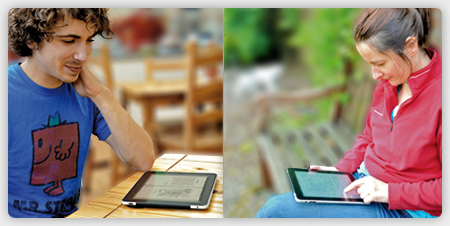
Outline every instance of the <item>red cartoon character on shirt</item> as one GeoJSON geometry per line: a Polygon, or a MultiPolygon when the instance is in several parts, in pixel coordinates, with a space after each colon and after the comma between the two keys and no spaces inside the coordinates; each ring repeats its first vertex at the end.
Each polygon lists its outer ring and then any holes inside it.
{"type": "Polygon", "coordinates": [[[49,116],[48,122],[49,123],[42,128],[32,131],[33,149],[33,163],[30,181],[30,184],[35,185],[50,185],[43,190],[49,195],[56,196],[63,194],[64,190],[62,184],[63,180],[77,177],[77,167],[79,148],[79,135],[78,124],[77,122],[67,123],[65,121],[61,123],[59,114],[57,111],[54,117],[49,116]]]}

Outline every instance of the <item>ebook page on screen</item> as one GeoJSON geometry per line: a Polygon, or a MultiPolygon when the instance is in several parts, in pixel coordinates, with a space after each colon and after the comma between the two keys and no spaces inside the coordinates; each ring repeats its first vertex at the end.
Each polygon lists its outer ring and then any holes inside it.
{"type": "Polygon", "coordinates": [[[348,198],[348,196],[343,193],[344,188],[352,182],[346,175],[334,174],[330,174],[315,172],[302,172],[296,171],[295,173],[302,192],[304,197],[315,197],[338,198],[348,198]]]}
{"type": "Polygon", "coordinates": [[[155,175],[151,176],[147,182],[135,196],[134,199],[161,200],[193,201],[199,201],[202,190],[207,178],[206,176],[166,176],[155,175]]]}

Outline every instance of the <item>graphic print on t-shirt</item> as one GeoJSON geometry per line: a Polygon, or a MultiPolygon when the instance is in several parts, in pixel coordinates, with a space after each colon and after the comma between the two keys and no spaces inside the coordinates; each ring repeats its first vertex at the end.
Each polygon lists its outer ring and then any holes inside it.
{"type": "Polygon", "coordinates": [[[63,180],[77,177],[77,172],[79,148],[79,131],[78,122],[67,123],[66,121],[61,122],[60,116],[57,111],[53,117],[50,115],[48,119],[47,125],[43,125],[43,127],[32,131],[33,151],[33,158],[31,175],[29,184],[38,186],[45,185],[49,185],[42,190],[47,194],[53,196],[57,196],[64,193],[63,180]]]}

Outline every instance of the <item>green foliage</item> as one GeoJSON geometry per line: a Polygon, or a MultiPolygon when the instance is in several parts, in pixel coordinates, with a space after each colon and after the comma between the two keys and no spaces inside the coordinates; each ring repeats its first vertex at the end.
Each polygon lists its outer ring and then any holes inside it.
{"type": "Polygon", "coordinates": [[[276,121],[272,124],[275,130],[297,129],[318,123],[324,122],[328,120],[332,111],[333,103],[333,98],[323,98],[310,102],[304,103],[304,102],[296,104],[290,108],[284,108],[280,109],[275,113],[274,118],[276,121]]]}
{"type": "Polygon", "coordinates": [[[359,54],[356,50],[353,35],[354,24],[360,12],[360,9],[333,8],[331,9],[300,9],[302,17],[298,23],[294,33],[288,41],[291,46],[302,50],[302,60],[308,67],[311,71],[310,79],[314,86],[325,86],[345,83],[345,65],[348,61],[353,65],[359,64],[362,60],[359,54]]]}
{"type": "Polygon", "coordinates": [[[281,32],[285,31],[289,32],[294,31],[298,24],[300,18],[299,17],[299,9],[291,8],[282,8],[284,9],[280,9],[279,18],[277,22],[277,27],[281,32]]]}
{"type": "Polygon", "coordinates": [[[268,28],[267,19],[269,12],[267,9],[242,9],[228,8],[224,10],[224,26],[225,30],[224,43],[224,48],[225,52],[224,57],[224,62],[226,66],[233,62],[239,62],[247,65],[253,63],[255,59],[261,56],[265,56],[268,52],[269,47],[272,41],[268,28]]]}
{"type": "MultiPolygon", "coordinates": [[[[362,79],[364,67],[359,66],[365,63],[357,51],[353,37],[353,31],[355,23],[361,11],[360,9],[283,9],[280,23],[278,25],[280,30],[294,29],[293,30],[287,40],[289,47],[299,49],[301,54],[299,61],[307,67],[308,71],[308,78],[313,86],[318,87],[323,87],[344,84],[346,77],[345,73],[348,73],[345,68],[348,63],[354,68],[349,76],[357,80],[362,79]]],[[[332,109],[334,101],[340,101],[345,104],[349,99],[349,94],[340,93],[332,96],[323,100],[318,100],[313,103],[308,105],[310,110],[302,113],[294,114],[289,109],[281,112],[275,117],[279,126],[285,127],[298,128],[322,122],[329,119],[332,109]]],[[[298,105],[298,109],[303,109],[302,105],[298,105]]]]}
{"type": "MultiPolygon", "coordinates": [[[[341,84],[345,82],[344,70],[347,62],[356,65],[363,61],[356,50],[353,35],[354,24],[362,9],[333,8],[327,9],[297,9],[293,8],[277,9],[252,9],[226,8],[224,12],[224,27],[225,31],[224,44],[225,53],[224,57],[225,65],[237,62],[246,65],[254,63],[256,59],[267,56],[270,52],[270,48],[274,46],[278,49],[295,49],[300,50],[302,58],[298,62],[304,64],[311,70],[310,78],[313,86],[320,86],[341,84]]],[[[363,74],[355,71],[357,75],[363,74]]]]}
{"type": "MultiPolygon", "coordinates": [[[[225,29],[224,46],[225,51],[224,60],[226,66],[233,62],[237,62],[247,65],[254,63],[256,59],[266,56],[270,53],[269,49],[275,45],[283,54],[295,49],[301,56],[296,62],[305,67],[311,84],[316,87],[323,87],[344,84],[347,77],[361,79],[364,74],[361,65],[365,64],[356,49],[353,34],[354,25],[362,9],[333,8],[329,9],[298,9],[288,8],[286,9],[225,9],[224,24],[225,29]],[[353,70],[351,75],[346,76],[346,65],[351,65],[353,70]]],[[[325,99],[306,104],[299,104],[293,108],[281,111],[275,116],[275,126],[298,128],[310,124],[328,120],[335,100],[347,103],[349,98],[348,94],[338,94],[325,99]]]]}

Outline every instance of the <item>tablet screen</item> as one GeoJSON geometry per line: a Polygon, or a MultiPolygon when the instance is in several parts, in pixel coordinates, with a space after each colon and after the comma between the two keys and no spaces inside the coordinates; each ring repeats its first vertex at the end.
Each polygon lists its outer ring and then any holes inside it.
{"type": "Polygon", "coordinates": [[[143,187],[135,194],[134,199],[161,200],[167,200],[190,201],[199,201],[201,196],[202,190],[207,178],[206,176],[184,176],[160,175],[156,174],[153,176],[149,177],[143,187]]]}
{"type": "Polygon", "coordinates": [[[353,176],[350,173],[334,171],[320,171],[304,169],[289,168],[288,173],[292,183],[296,197],[300,200],[315,201],[323,201],[354,202],[363,203],[363,201],[354,189],[345,194],[342,190],[355,180],[353,176]]]}
{"type": "Polygon", "coordinates": [[[349,185],[352,181],[347,175],[343,174],[335,174],[321,173],[317,171],[311,171],[307,172],[303,171],[296,171],[295,174],[302,192],[305,197],[318,197],[341,198],[345,198],[343,191],[345,187],[349,185]]]}
{"type": "Polygon", "coordinates": [[[165,207],[188,208],[207,208],[216,182],[217,174],[213,173],[174,172],[166,172],[146,171],[130,190],[124,198],[123,197],[122,203],[130,206],[153,207],[165,207]]]}

